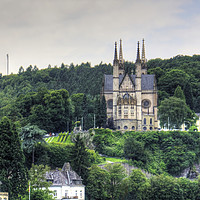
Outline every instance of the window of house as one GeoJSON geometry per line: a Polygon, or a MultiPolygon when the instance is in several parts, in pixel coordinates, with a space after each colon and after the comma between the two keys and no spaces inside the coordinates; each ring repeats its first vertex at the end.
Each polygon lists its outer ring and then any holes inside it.
{"type": "Polygon", "coordinates": [[[134,116],[134,105],[131,105],[131,116],[134,116]]]}
{"type": "Polygon", "coordinates": [[[109,99],[107,103],[108,104],[108,108],[111,109],[113,108],[113,100],[111,99],[109,99]]]}
{"type": "Polygon", "coordinates": [[[150,126],[150,130],[153,130],[152,126],[151,128],[150,126]]]}
{"type": "Polygon", "coordinates": [[[135,126],[132,126],[132,130],[135,130],[135,126]]]}
{"type": "Polygon", "coordinates": [[[125,131],[127,129],[129,128],[126,126],[124,126],[125,131]]]}
{"type": "Polygon", "coordinates": [[[145,127],[143,127],[143,130],[146,131],[148,129],[145,127]]]}
{"type": "Polygon", "coordinates": [[[54,197],[57,197],[57,190],[54,190],[54,197]]]}
{"type": "Polygon", "coordinates": [[[118,129],[120,129],[120,126],[118,126],[118,129]]]}
{"type": "Polygon", "coordinates": [[[128,115],[128,106],[126,105],[124,105],[124,115],[128,115]]]}
{"type": "Polygon", "coordinates": [[[75,196],[78,196],[78,193],[76,189],[75,192],[75,196]]]}
{"type": "Polygon", "coordinates": [[[80,190],[80,198],[82,198],[82,190],[80,190]]]}
{"type": "Polygon", "coordinates": [[[144,118],[144,123],[146,126],[146,118],[144,118]]]}
{"type": "Polygon", "coordinates": [[[150,118],[150,125],[152,125],[152,118],[150,118]]]}
{"type": "Polygon", "coordinates": [[[65,197],[66,197],[70,196],[68,194],[68,190],[65,190],[65,197]]]}
{"type": "Polygon", "coordinates": [[[118,115],[121,116],[121,104],[118,108],[118,115]]]}

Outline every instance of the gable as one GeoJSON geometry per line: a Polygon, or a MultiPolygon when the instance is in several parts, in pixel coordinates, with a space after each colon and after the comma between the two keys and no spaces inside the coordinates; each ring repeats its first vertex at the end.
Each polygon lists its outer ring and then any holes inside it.
{"type": "Polygon", "coordinates": [[[134,86],[133,81],[132,81],[130,76],[127,74],[125,74],[121,82],[120,83],[120,90],[134,90],[134,86]]]}

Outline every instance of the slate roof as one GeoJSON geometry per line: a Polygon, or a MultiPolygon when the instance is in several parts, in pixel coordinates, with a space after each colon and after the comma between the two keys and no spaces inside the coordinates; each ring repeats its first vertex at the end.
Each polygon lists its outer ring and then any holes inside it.
{"type": "MultiPolygon", "coordinates": [[[[154,85],[155,75],[151,75],[147,74],[148,75],[142,75],[142,90],[152,90],[154,89],[154,85]]],[[[113,75],[104,75],[104,91],[113,91],[113,75]]],[[[122,80],[123,80],[124,75],[119,75],[119,85],[120,85],[122,80]]],[[[132,81],[135,85],[135,79],[136,75],[130,75],[131,79],[132,77],[132,81]]]]}
{"type": "Polygon", "coordinates": [[[82,180],[80,176],[74,171],[72,169],[69,163],[65,163],[62,169],[63,170],[57,170],[59,169],[53,170],[51,171],[46,173],[46,177],[47,181],[51,181],[53,186],[57,186],[72,185],[82,185],[82,180]]]}

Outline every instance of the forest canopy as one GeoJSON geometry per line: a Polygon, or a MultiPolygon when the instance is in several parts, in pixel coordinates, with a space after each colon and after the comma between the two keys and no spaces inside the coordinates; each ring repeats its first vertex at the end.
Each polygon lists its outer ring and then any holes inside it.
{"type": "MultiPolygon", "coordinates": [[[[48,124],[52,123],[52,127],[57,114],[54,113],[54,106],[64,119],[56,119],[56,121],[63,121],[62,126],[58,126],[59,131],[63,131],[61,127],[66,127],[65,130],[68,130],[72,125],[70,121],[80,121],[83,116],[86,122],[84,122],[86,130],[94,126],[94,115],[98,112],[96,107],[102,108],[98,101],[101,90],[103,77],[104,74],[112,74],[112,65],[100,63],[92,68],[89,62],[78,65],[74,65],[73,63],[69,65],[62,64],[61,67],[50,67],[40,70],[35,66],[30,66],[26,69],[20,66],[18,74],[11,74],[0,78],[0,95],[1,99],[0,106],[0,117],[8,116],[14,121],[20,121],[24,125],[34,122],[42,128],[49,129],[44,126],[40,126],[40,121],[39,116],[46,120],[50,120],[48,124]],[[87,121],[91,123],[88,125],[87,121]]],[[[188,56],[182,56],[181,55],[165,60],[158,58],[149,60],[147,64],[149,74],[155,74],[157,79],[158,95],[158,106],[166,98],[172,97],[176,88],[179,86],[183,91],[187,105],[196,113],[200,112],[200,107],[198,106],[200,103],[200,55],[188,56]]],[[[125,70],[130,73],[135,71],[134,64],[135,63],[126,61],[125,64],[125,70]]],[[[105,113],[101,113],[102,116],[97,116],[97,121],[105,115],[105,113]]],[[[103,126],[104,122],[100,121],[98,125],[103,126]]]]}

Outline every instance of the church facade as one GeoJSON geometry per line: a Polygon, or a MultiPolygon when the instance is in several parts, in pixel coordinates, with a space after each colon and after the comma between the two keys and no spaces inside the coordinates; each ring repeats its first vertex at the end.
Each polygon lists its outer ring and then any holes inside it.
{"type": "Polygon", "coordinates": [[[125,71],[124,62],[122,51],[122,42],[120,39],[119,55],[118,59],[117,42],[115,42],[115,48],[113,66],[113,75],[104,75],[103,85],[102,92],[105,97],[107,105],[107,116],[108,120],[113,120],[114,126],[117,130],[135,130],[140,131],[155,130],[158,128],[157,109],[157,88],[155,75],[151,75],[147,74],[147,61],[145,57],[145,50],[144,39],[142,46],[142,54],[140,57],[140,52],[139,41],[138,43],[137,52],[137,56],[135,64],[135,74],[132,73],[130,74],[125,71]]]}

